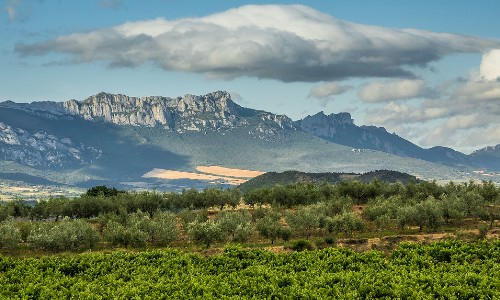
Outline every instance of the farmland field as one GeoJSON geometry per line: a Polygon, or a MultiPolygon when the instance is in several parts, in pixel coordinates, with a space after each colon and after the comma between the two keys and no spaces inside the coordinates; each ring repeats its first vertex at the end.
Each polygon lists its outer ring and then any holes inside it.
{"type": "Polygon", "coordinates": [[[120,251],[109,253],[92,253],[36,258],[20,258],[0,257],[0,298],[5,299],[198,299],[370,299],[380,298],[419,299],[498,299],[500,295],[500,241],[468,243],[449,241],[427,245],[402,244],[389,255],[377,251],[357,252],[343,248],[328,248],[322,250],[276,254],[263,250],[244,250],[240,247],[228,246],[222,254],[205,257],[198,254],[189,254],[174,250],[160,250],[135,253],[120,251]]]}

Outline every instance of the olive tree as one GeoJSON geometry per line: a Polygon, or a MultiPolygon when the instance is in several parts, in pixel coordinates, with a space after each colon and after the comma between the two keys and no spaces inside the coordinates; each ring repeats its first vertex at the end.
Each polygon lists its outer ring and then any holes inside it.
{"type": "Polygon", "coordinates": [[[66,219],[61,222],[55,223],[42,223],[32,229],[28,237],[28,241],[33,248],[54,251],[63,251],[93,248],[99,240],[99,237],[95,229],[88,223],[82,220],[77,220],[73,221],[66,219]]]}
{"type": "Polygon", "coordinates": [[[292,212],[287,213],[286,217],[286,221],[288,225],[289,225],[293,232],[296,232],[302,235],[305,235],[308,240],[315,229],[319,228],[320,224],[320,214],[312,207],[304,207],[292,212]]]}
{"type": "Polygon", "coordinates": [[[224,234],[234,240],[236,235],[237,230],[239,230],[239,237],[242,238],[241,234],[248,233],[252,233],[247,230],[243,230],[249,228],[251,229],[250,225],[252,218],[251,214],[247,211],[241,210],[239,211],[230,211],[222,212],[218,218],[219,225],[224,234]]]}
{"type": "Polygon", "coordinates": [[[21,240],[21,234],[15,223],[12,219],[8,219],[0,223],[0,249],[4,248],[5,249],[12,250],[16,248],[21,240]]]}
{"type": "Polygon", "coordinates": [[[327,228],[329,232],[334,233],[338,233],[343,232],[346,234],[350,234],[354,231],[359,231],[363,230],[364,226],[364,222],[360,217],[355,215],[352,211],[345,211],[340,214],[333,217],[329,217],[327,220],[327,228]]]}
{"type": "Polygon", "coordinates": [[[187,228],[187,232],[189,236],[195,243],[202,244],[206,245],[206,248],[209,248],[211,244],[223,240],[223,233],[219,222],[211,220],[208,220],[204,222],[200,222],[196,220],[188,224],[187,228]]]}

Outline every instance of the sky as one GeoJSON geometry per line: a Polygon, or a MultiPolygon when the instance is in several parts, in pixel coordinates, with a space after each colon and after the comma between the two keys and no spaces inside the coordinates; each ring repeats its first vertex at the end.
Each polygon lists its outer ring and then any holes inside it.
{"type": "Polygon", "coordinates": [[[280,1],[268,2],[261,1],[123,0],[1,0],[0,29],[0,101],[11,100],[17,102],[82,100],[101,91],[141,97],[154,95],[176,97],[188,94],[201,95],[219,90],[229,91],[234,101],[240,105],[286,115],[296,120],[323,110],[325,114],[348,112],[352,114],[355,124],[381,126],[423,147],[447,146],[466,153],[500,142],[500,1],[430,0],[411,1],[391,0],[280,1]]]}

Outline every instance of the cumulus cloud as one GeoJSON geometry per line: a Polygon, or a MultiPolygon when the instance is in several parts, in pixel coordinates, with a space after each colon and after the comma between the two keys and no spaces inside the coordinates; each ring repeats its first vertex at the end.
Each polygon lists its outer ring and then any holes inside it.
{"type": "Polygon", "coordinates": [[[500,77],[500,49],[493,49],[484,55],[480,67],[480,75],[486,80],[498,80],[500,77]]]}
{"type": "Polygon", "coordinates": [[[230,79],[242,76],[273,79],[288,82],[298,81],[307,82],[331,81],[353,77],[414,77],[410,67],[421,67],[448,54],[481,52],[488,48],[494,48],[500,42],[474,37],[410,29],[400,30],[346,22],[302,5],[249,5],[200,18],[188,18],[176,20],[159,19],[125,23],[119,26],[83,33],[76,33],[33,44],[18,44],[14,50],[21,56],[44,55],[53,52],[71,55],[73,62],[104,61],[115,67],[128,67],[150,62],[166,70],[201,73],[214,78],[230,79]]]}
{"type": "Polygon", "coordinates": [[[458,145],[465,151],[471,151],[489,145],[495,145],[500,143],[500,85],[500,81],[496,75],[499,71],[498,67],[489,69],[497,59],[497,50],[492,50],[483,55],[479,72],[472,72],[470,78],[464,79],[458,79],[454,82],[440,85],[441,97],[418,102],[408,103],[391,102],[380,108],[370,110],[365,118],[365,122],[388,127],[390,129],[397,128],[404,124],[406,134],[417,137],[417,141],[424,146],[444,145],[453,146],[458,145]]]}
{"type": "Polygon", "coordinates": [[[364,85],[358,93],[358,97],[365,102],[383,102],[402,99],[408,99],[430,95],[430,90],[426,85],[424,81],[420,79],[397,79],[399,80],[385,81],[377,81],[364,85]]]}
{"type": "Polygon", "coordinates": [[[337,82],[330,82],[318,86],[314,86],[310,91],[308,98],[313,98],[319,101],[320,105],[324,107],[331,101],[334,100],[334,96],[342,94],[353,88],[349,85],[342,85],[337,82]]]}
{"type": "Polygon", "coordinates": [[[336,82],[330,82],[317,86],[315,86],[311,89],[308,97],[311,98],[322,99],[337,95],[343,94],[344,93],[353,88],[349,85],[341,85],[340,83],[336,82]]]}

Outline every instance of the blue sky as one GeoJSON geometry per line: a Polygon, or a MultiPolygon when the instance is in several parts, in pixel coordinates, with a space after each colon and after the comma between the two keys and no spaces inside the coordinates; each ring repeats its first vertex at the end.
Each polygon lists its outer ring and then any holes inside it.
{"type": "Polygon", "coordinates": [[[349,111],[357,124],[382,126],[424,147],[444,145],[466,152],[500,143],[500,41],[500,0],[467,1],[415,1],[369,0],[303,1],[202,1],[150,0],[146,1],[92,0],[2,0],[0,20],[1,32],[0,54],[0,101],[80,100],[102,91],[137,96],[159,95],[173,97],[189,94],[203,94],[218,90],[228,90],[236,102],[244,106],[284,114],[296,119],[322,111],[328,114],[349,111]]]}

